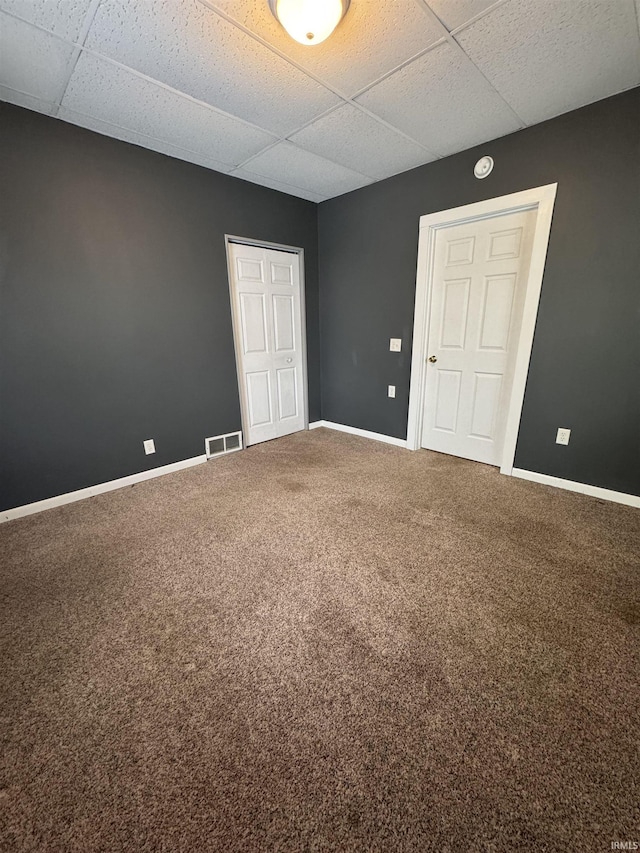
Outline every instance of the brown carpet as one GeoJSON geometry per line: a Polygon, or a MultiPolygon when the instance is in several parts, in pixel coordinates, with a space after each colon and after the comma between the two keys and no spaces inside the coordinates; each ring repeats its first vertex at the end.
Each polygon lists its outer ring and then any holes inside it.
{"type": "Polygon", "coordinates": [[[2,849],[13,851],[195,851],[607,851],[613,841],[640,840],[638,679],[640,511],[506,477],[489,467],[423,451],[415,453],[321,429],[264,444],[192,469],[0,526],[2,602],[2,849]]]}

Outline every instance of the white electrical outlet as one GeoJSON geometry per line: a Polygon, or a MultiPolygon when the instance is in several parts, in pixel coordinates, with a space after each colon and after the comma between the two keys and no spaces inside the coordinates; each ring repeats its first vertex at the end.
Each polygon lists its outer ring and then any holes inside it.
{"type": "Polygon", "coordinates": [[[388,397],[391,398],[395,398],[396,394],[396,386],[394,385],[389,385],[388,388],[388,397]]]}
{"type": "Polygon", "coordinates": [[[402,343],[402,339],[390,338],[390,345],[389,349],[393,352],[401,352],[402,343]]]}
{"type": "Polygon", "coordinates": [[[563,445],[568,445],[570,438],[571,429],[566,428],[558,428],[557,433],[556,439],[556,443],[563,445]]]}
{"type": "Polygon", "coordinates": [[[156,452],[154,440],[153,439],[149,439],[143,441],[144,450],[146,455],[152,454],[156,452]]]}

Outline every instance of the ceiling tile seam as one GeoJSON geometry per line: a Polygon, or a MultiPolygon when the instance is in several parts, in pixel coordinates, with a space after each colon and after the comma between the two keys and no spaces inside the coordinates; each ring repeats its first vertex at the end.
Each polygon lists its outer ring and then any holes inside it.
{"type": "MultiPolygon", "coordinates": [[[[135,76],[205,109],[244,125],[272,137],[276,140],[284,139],[285,137],[238,116],[227,112],[207,102],[202,101],[155,78],[149,76],[94,49],[84,46],[82,52],[100,59],[115,67],[120,68],[135,76]]],[[[274,143],[269,143],[269,148],[274,143]]]]}
{"type": "MultiPolygon", "coordinates": [[[[61,88],[61,94],[51,101],[52,108],[55,110],[64,95],[65,90],[78,58],[81,52],[82,45],[74,41],[69,40],[62,37],[50,30],[40,25],[28,20],[18,14],[0,8],[0,19],[4,16],[11,18],[25,25],[27,28],[36,30],[47,35],[56,41],[74,49],[69,61],[69,72],[67,80],[61,88]]],[[[98,4],[101,0],[92,0],[98,4]]],[[[30,94],[29,97],[35,97],[30,94]]],[[[22,93],[27,95],[29,93],[22,93]]]]}
{"type": "Polygon", "coordinates": [[[345,104],[341,102],[340,104],[334,105],[325,110],[321,113],[308,120],[300,126],[299,126],[285,137],[283,137],[283,141],[290,141],[290,137],[298,133],[334,112],[343,108],[345,104]]]}
{"type": "Polygon", "coordinates": [[[425,154],[429,155],[433,160],[442,159],[445,155],[425,146],[425,145],[376,114],[366,107],[354,101],[352,105],[365,114],[387,128],[424,150],[425,154]]]}
{"type": "Polygon", "coordinates": [[[300,148],[304,147],[299,142],[295,142],[290,138],[294,136],[324,118],[336,112],[346,106],[354,107],[362,113],[393,132],[422,149],[427,154],[435,160],[441,159],[441,155],[437,154],[406,133],[360,104],[349,101],[345,104],[337,104],[306,122],[302,125],[294,130],[285,138],[284,142],[292,142],[300,148]]]}
{"type": "Polygon", "coordinates": [[[25,24],[29,27],[38,30],[51,36],[56,40],[61,41],[70,46],[75,45],[75,42],[71,41],[60,36],[40,25],[30,21],[13,12],[4,9],[0,9],[0,19],[4,16],[11,18],[25,24]]]}
{"type": "MultiPolygon", "coordinates": [[[[338,162],[317,154],[299,143],[294,141],[290,137],[295,135],[303,129],[313,124],[319,119],[345,106],[342,104],[332,108],[321,115],[308,122],[300,128],[292,133],[289,137],[277,140],[272,144],[250,156],[246,160],[239,164],[236,168],[244,168],[255,158],[283,142],[293,145],[297,148],[316,157],[319,157],[327,162],[342,168],[347,169],[355,174],[360,175],[369,179],[374,182],[380,179],[375,176],[368,173],[358,172],[345,165],[338,162]]],[[[302,190],[304,188],[297,188],[302,190]]]]}
{"type": "MultiPolygon", "coordinates": [[[[144,140],[149,140],[160,144],[169,145],[176,150],[195,157],[198,157],[205,161],[207,160],[206,156],[165,139],[160,138],[125,126],[99,119],[95,116],[76,109],[65,108],[64,109],[72,115],[88,119],[93,119],[99,121],[104,125],[115,130],[127,133],[132,133],[144,140]]],[[[226,164],[223,162],[212,158],[211,163],[216,164],[215,171],[219,171],[227,175],[230,170],[237,168],[234,164],[226,164]]],[[[106,136],[108,134],[88,128],[83,129],[106,136]]],[[[164,156],[173,156],[164,152],[155,151],[154,153],[166,154],[164,156]]],[[[119,139],[118,141],[123,141],[134,145],[137,143],[119,139]]],[[[213,165],[205,167],[214,169],[213,165]]],[[[64,121],[59,115],[58,119],[64,121]]]]}
{"type": "MultiPolygon", "coordinates": [[[[462,46],[447,28],[435,12],[431,9],[426,0],[416,0],[422,4],[429,15],[443,28],[447,35],[447,39],[450,44],[457,52],[461,52],[476,70],[486,84],[507,107],[522,128],[527,127],[526,123],[507,100],[495,87],[479,67],[464,50],[462,46]]],[[[497,8],[499,4],[493,4],[492,8],[497,8]]]]}
{"type": "MultiPolygon", "coordinates": [[[[34,29],[47,35],[56,41],[74,49],[69,60],[69,71],[66,82],[60,88],[60,94],[50,102],[52,108],[51,115],[55,116],[59,104],[66,90],[67,85],[81,51],[81,46],[60,36],[41,26],[25,19],[19,15],[0,8],[0,19],[4,16],[11,18],[18,21],[31,29],[34,29]]],[[[21,93],[32,97],[36,97],[27,93],[21,93]]]]}
{"type": "Polygon", "coordinates": [[[286,54],[247,27],[209,0],[198,0],[198,2],[237,28],[268,49],[277,56],[285,61],[307,77],[333,94],[343,100],[348,101],[349,97],[331,84],[328,83],[301,65],[286,54]]]}
{"type": "MultiPolygon", "coordinates": [[[[183,152],[186,155],[191,155],[200,158],[200,154],[184,147],[150,135],[139,131],[134,131],[129,128],[110,122],[101,120],[105,126],[121,131],[132,133],[144,140],[150,140],[162,144],[169,144],[177,151],[183,152]]],[[[201,162],[197,163],[191,160],[185,158],[185,161],[197,166],[213,170],[242,180],[247,180],[237,173],[241,169],[245,167],[241,164],[236,166],[229,166],[219,161],[212,161],[212,163],[205,165],[201,162]]],[[[314,203],[320,203],[334,197],[335,196],[326,196],[321,193],[315,192],[281,180],[273,179],[274,182],[282,185],[298,192],[307,193],[317,196],[320,200],[314,203]]],[[[4,88],[19,95],[25,96],[37,101],[48,108],[55,106],[50,102],[9,86],[3,85],[4,88]]],[[[95,117],[78,110],[66,108],[68,112],[74,115],[89,119],[95,118],[95,117]]],[[[145,150],[151,150],[155,153],[175,159],[180,159],[173,154],[161,151],[157,151],[145,148],[145,150]]],[[[80,125],[76,125],[88,131],[113,138],[106,133],[88,128],[85,128],[80,125]]],[[[145,147],[132,141],[119,139],[118,140],[138,147],[145,147]]],[[[246,171],[253,175],[258,179],[266,177],[247,169],[246,171]]],[[[373,183],[385,179],[369,176],[364,176],[370,178],[373,183]]],[[[56,120],[65,121],[59,115],[56,120]]],[[[410,167],[404,171],[409,171],[414,167],[410,167]]],[[[279,140],[272,145],[274,145],[283,140],[279,140]]],[[[343,164],[335,164],[340,166],[343,164]]],[[[262,183],[261,186],[266,186],[262,183]]],[[[206,160],[206,158],[201,159],[206,160]]]]}
{"type": "MultiPolygon", "coordinates": [[[[441,155],[435,153],[417,141],[412,137],[400,130],[358,103],[348,103],[350,105],[393,132],[423,149],[425,153],[434,159],[441,159],[441,155]]],[[[314,153],[298,142],[292,139],[292,137],[329,115],[343,108],[345,104],[339,104],[330,108],[321,114],[308,121],[290,134],[283,141],[291,142],[300,148],[310,153],[314,153]]],[[[369,174],[365,176],[372,178],[375,181],[377,177],[369,174]]]]}
{"type": "MultiPolygon", "coordinates": [[[[445,155],[430,150],[417,140],[410,136],[353,100],[381,80],[389,76],[417,59],[423,55],[447,41],[455,45],[457,49],[462,51],[472,64],[477,68],[458,42],[454,39],[441,21],[426,4],[426,0],[416,0],[427,14],[434,17],[446,35],[440,39],[387,73],[380,78],[351,97],[342,94],[311,74],[277,50],[273,50],[272,46],[265,42],[225,14],[220,15],[263,44],[305,74],[341,98],[344,103],[335,105],[312,119],[300,127],[285,134],[277,134],[262,127],[232,114],[226,112],[206,102],[201,101],[156,79],[152,78],[90,48],[82,47],[77,43],[67,41],[54,33],[38,25],[25,20],[19,16],[8,12],[3,13],[19,20],[29,26],[44,32],[61,42],[78,48],[77,53],[73,55],[71,65],[74,67],[83,49],[90,54],[96,56],[113,65],[122,68],[132,74],[146,80],[152,84],[165,89],[180,97],[185,98],[202,107],[223,116],[228,117],[247,126],[274,137],[274,141],[245,161],[231,168],[240,168],[257,156],[275,146],[280,141],[290,141],[289,137],[293,135],[325,115],[348,103],[397,134],[405,138],[421,148],[431,157],[438,159],[445,155]]],[[[94,0],[92,6],[87,14],[88,19],[90,15],[89,26],[83,25],[82,37],[83,43],[86,38],[94,15],[100,0],[94,0]]],[[[487,13],[502,5],[506,0],[500,0],[484,11],[487,13]]],[[[374,181],[378,179],[374,176],[350,169],[353,172],[374,181]]],[[[219,15],[220,11],[203,0],[199,1],[219,15]]],[[[174,145],[169,139],[158,139],[156,141],[174,145]]],[[[457,28],[456,33],[472,23],[469,21],[462,27],[457,28]]],[[[53,104],[54,110],[53,115],[57,114],[58,104],[53,104]]],[[[65,91],[73,71],[72,67],[65,87],[65,91]]],[[[181,146],[174,146],[180,150],[189,151],[181,146]]],[[[485,14],[480,14],[471,20],[476,20],[485,14]]],[[[136,133],[133,128],[121,128],[136,133]]],[[[339,163],[323,158],[340,167],[339,163]]],[[[480,69],[477,69],[479,74],[486,80],[480,69]]],[[[145,134],[139,134],[152,139],[157,139],[145,134]]],[[[518,121],[524,124],[514,111],[518,121]]],[[[487,81],[488,85],[495,91],[494,87],[487,81]]],[[[302,150],[306,150],[302,146],[296,145],[302,150]]],[[[195,156],[199,156],[196,152],[192,152],[195,156]]],[[[500,93],[496,92],[501,99],[500,93]]]]}
{"type": "MultiPolygon", "coordinates": [[[[498,0],[463,23],[454,28],[449,31],[450,35],[454,36],[474,24],[506,3],[511,1],[509,0],[498,0]]],[[[430,0],[424,0],[425,3],[430,6],[430,0]]],[[[431,10],[437,17],[437,13],[432,9],[431,10]]],[[[447,26],[443,23],[445,27],[447,26]]]]}
{"type": "MultiPolygon", "coordinates": [[[[234,18],[209,0],[197,0],[203,5],[257,41],[311,79],[347,103],[357,108],[381,124],[420,147],[430,156],[435,159],[439,159],[444,156],[428,148],[422,143],[386,121],[376,114],[358,104],[355,99],[376,84],[448,40],[448,32],[437,18],[437,20],[444,32],[440,39],[421,50],[352,95],[348,95],[322,78],[316,75],[234,18]]],[[[283,138],[288,139],[327,113],[323,113],[301,126],[291,131],[283,138]]],[[[425,10],[420,0],[416,0],[420,6],[425,10]]],[[[338,105],[333,109],[338,109],[342,105],[338,105]]]]}
{"type": "Polygon", "coordinates": [[[374,80],[351,96],[340,95],[344,102],[333,106],[306,122],[289,133],[284,139],[288,140],[295,135],[331,113],[340,109],[346,105],[354,107],[390,130],[421,148],[430,156],[435,159],[439,159],[444,156],[427,147],[421,142],[381,117],[355,100],[358,97],[380,82],[437,47],[447,42],[447,38],[442,38],[417,53],[374,80]]]}
{"type": "MultiPolygon", "coordinates": [[[[227,112],[213,105],[195,98],[187,93],[180,91],[157,79],[147,75],[98,51],[78,42],[66,39],[39,25],[26,20],[12,13],[0,9],[0,16],[6,15],[19,21],[30,27],[46,34],[69,47],[77,48],[79,54],[86,53],[102,60],[113,66],[120,68],[150,83],[224,117],[229,118],[246,126],[282,141],[286,140],[286,134],[280,134],[267,130],[263,127],[233,114],[227,112]]],[[[95,0],[98,6],[102,0],[95,0]]],[[[60,98],[60,106],[64,97],[60,98]]],[[[267,147],[271,147],[272,143],[267,147]]]]}
{"type": "MultiPolygon", "coordinates": [[[[249,169],[244,170],[259,179],[271,180],[275,183],[288,187],[299,192],[303,192],[317,196],[325,200],[329,196],[325,196],[321,193],[312,191],[278,179],[272,179],[254,172],[249,169]]],[[[241,180],[247,180],[240,175],[235,174],[241,167],[237,167],[227,174],[232,177],[235,177],[241,180]]],[[[265,186],[263,183],[261,186],[265,186]]]]}
{"type": "MultiPolygon", "coordinates": [[[[374,182],[377,180],[368,175],[345,166],[330,159],[314,153],[304,148],[300,145],[294,142],[287,140],[281,140],[288,144],[293,146],[307,154],[309,154],[318,159],[358,176],[374,182]]],[[[253,155],[242,163],[238,168],[246,168],[246,165],[265,152],[261,151],[253,155]]],[[[270,148],[275,147],[273,144],[270,148]]]]}
{"type": "Polygon", "coordinates": [[[639,42],[640,40],[640,4],[631,0],[633,2],[635,9],[635,13],[638,32],[639,42]]]}
{"type": "Polygon", "coordinates": [[[246,164],[248,163],[256,157],[267,152],[283,142],[287,142],[288,140],[283,138],[279,138],[264,148],[257,152],[251,155],[247,158],[239,163],[233,168],[245,168],[246,164]]]}
{"type": "MultiPolygon", "coordinates": [[[[377,83],[384,79],[447,40],[448,31],[436,42],[431,44],[354,94],[349,96],[322,78],[316,75],[234,18],[210,0],[197,0],[201,4],[264,46],[269,50],[339,98],[345,103],[354,106],[388,128],[394,131],[420,147],[431,157],[438,159],[442,156],[425,147],[422,143],[387,122],[378,115],[362,108],[354,99],[377,83]]],[[[281,137],[285,141],[327,113],[323,113],[310,121],[290,131],[281,137]]],[[[336,109],[345,104],[340,104],[331,109],[336,109]]]]}
{"type": "MultiPolygon", "coordinates": [[[[338,109],[346,103],[351,105],[394,132],[423,149],[425,153],[434,159],[440,159],[443,155],[425,147],[422,143],[353,100],[374,85],[443,43],[446,39],[442,38],[397,66],[351,96],[344,95],[337,90],[332,89],[320,79],[310,74],[278,51],[273,51],[315,81],[342,99],[343,103],[332,106],[302,125],[284,133],[278,134],[191,96],[110,57],[84,45],[90,26],[84,34],[82,44],[64,39],[51,31],[11,13],[2,11],[6,14],[78,50],[72,57],[70,73],[62,94],[53,105],[56,114],[61,105],[72,74],[81,53],[85,52],[151,83],[225,117],[233,119],[250,127],[274,137],[275,141],[260,150],[265,152],[279,141],[287,141],[292,136],[332,111],[338,109]]],[[[198,1],[272,50],[270,45],[205,0],[198,1]]],[[[94,0],[95,6],[93,11],[91,24],[101,0],[94,0]]]]}
{"type": "MultiPolygon", "coordinates": [[[[272,145],[252,155],[234,168],[250,170],[249,165],[255,159],[283,142],[294,146],[300,150],[335,166],[349,171],[358,176],[363,177],[373,182],[381,179],[371,174],[355,170],[348,166],[318,154],[303,146],[289,139],[275,141],[272,145]]],[[[296,187],[302,191],[305,191],[302,187],[296,187]]],[[[289,186],[295,186],[290,183],[289,186]]],[[[251,173],[258,175],[258,173],[251,173]]]]}
{"type": "MultiPolygon", "coordinates": [[[[4,89],[14,93],[38,102],[43,105],[45,105],[50,108],[52,108],[56,105],[53,101],[41,98],[24,91],[0,82],[0,89],[4,89]]],[[[5,102],[0,99],[0,102],[5,103],[5,102]]]]}
{"type": "MultiPolygon", "coordinates": [[[[149,140],[162,144],[170,144],[172,148],[185,154],[200,157],[202,156],[196,152],[173,143],[168,142],[166,139],[161,139],[139,131],[133,131],[129,128],[110,122],[103,121],[105,126],[117,130],[135,134],[142,139],[149,140]]],[[[240,175],[233,174],[243,166],[239,165],[229,165],[224,172],[225,164],[219,161],[213,161],[210,165],[206,166],[201,163],[195,163],[191,160],[186,160],[193,165],[213,170],[243,180],[240,175]]],[[[51,108],[55,105],[51,102],[6,85],[0,84],[5,89],[15,93],[32,99],[39,102],[44,106],[51,108]]],[[[274,179],[275,182],[281,184],[299,192],[312,192],[306,189],[284,181],[278,181],[274,179]]],[[[95,118],[95,117],[74,109],[68,109],[68,112],[74,115],[89,119],[95,118]]],[[[155,153],[175,159],[180,159],[171,154],[160,151],[152,151],[155,153]]],[[[326,200],[330,196],[325,196],[321,193],[311,193],[317,196],[322,200],[326,200]]],[[[108,136],[108,134],[86,128],[81,128],[101,135],[108,136]]],[[[124,142],[128,144],[136,145],[136,143],[120,139],[116,141],[124,142]]],[[[247,169],[251,174],[258,178],[264,177],[247,169]]],[[[64,121],[58,115],[57,120],[64,121]]]]}
{"type": "MultiPolygon", "coordinates": [[[[38,100],[50,106],[52,117],[56,117],[61,106],[72,75],[80,55],[85,52],[102,60],[115,67],[121,68],[135,76],[213,112],[236,121],[273,137],[273,141],[258,151],[249,158],[237,164],[229,164],[230,169],[244,168],[245,164],[282,142],[290,142],[288,136],[298,132],[299,128],[285,134],[277,134],[197,99],[164,83],[78,42],[69,41],[42,27],[25,20],[14,14],[2,11],[1,13],[18,20],[28,26],[45,33],[58,41],[75,49],[70,61],[70,70],[60,96],[53,102],[38,100]]],[[[200,156],[197,152],[186,149],[174,143],[169,139],[161,139],[141,132],[131,127],[126,127],[105,121],[96,116],[71,109],[70,111],[82,116],[95,119],[120,130],[135,133],[142,137],[164,144],[169,144],[182,151],[200,156]]],[[[87,37],[96,12],[101,0],[94,0],[87,14],[92,16],[87,27],[83,26],[81,33],[84,42],[87,37]]],[[[345,104],[337,104],[305,123],[304,127],[330,112],[345,104]]],[[[375,181],[375,177],[352,170],[348,170],[362,177],[375,181]]],[[[321,158],[341,168],[348,168],[325,158],[321,158]]],[[[289,185],[302,192],[307,190],[289,185]]],[[[300,149],[312,154],[301,146],[295,145],[300,149]]],[[[27,93],[21,93],[26,96],[35,97],[27,93]]]]}
{"type": "Polygon", "coordinates": [[[426,154],[430,156],[434,159],[439,159],[443,156],[428,148],[416,139],[370,110],[359,103],[349,98],[345,98],[344,102],[333,106],[322,112],[282,137],[282,141],[291,141],[291,137],[311,126],[318,121],[345,106],[351,106],[355,108],[388,129],[424,150],[426,154]]]}
{"type": "Polygon", "coordinates": [[[449,30],[437,14],[436,15],[427,3],[427,0],[414,0],[415,3],[436,27],[438,29],[442,31],[445,36],[449,34],[449,30]]]}
{"type": "Polygon", "coordinates": [[[100,0],[92,0],[84,18],[82,26],[74,43],[74,51],[70,63],[70,69],[60,95],[56,100],[52,114],[53,117],[57,117],[60,106],[68,88],[70,81],[82,52],[83,47],[100,3],[100,0]]]}
{"type": "Polygon", "coordinates": [[[400,63],[360,89],[349,98],[352,102],[356,103],[355,99],[367,92],[374,87],[432,51],[448,42],[448,37],[443,37],[400,63]]]}
{"type": "Polygon", "coordinates": [[[457,51],[461,52],[464,56],[472,65],[488,87],[507,107],[517,121],[521,129],[527,126],[526,122],[509,102],[487,77],[481,69],[471,57],[466,52],[456,38],[452,36],[450,41],[457,51]]]}

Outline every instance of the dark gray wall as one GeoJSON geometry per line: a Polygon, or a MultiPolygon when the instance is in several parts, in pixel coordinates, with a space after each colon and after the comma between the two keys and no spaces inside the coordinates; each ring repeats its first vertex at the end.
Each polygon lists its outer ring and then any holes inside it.
{"type": "Polygon", "coordinates": [[[559,183],[516,457],[516,467],[633,494],[640,494],[640,88],[321,204],[319,208],[320,318],[322,349],[322,418],[404,439],[406,433],[419,216],[549,183],[559,183]],[[495,158],[494,172],[482,182],[473,177],[473,164],[484,153],[495,158]],[[569,447],[554,444],[558,425],[572,428],[569,447]],[[388,351],[390,336],[403,338],[403,352],[398,355],[388,351]],[[387,384],[397,385],[396,400],[386,398],[387,384]]]}
{"type": "Polygon", "coordinates": [[[224,242],[226,233],[300,246],[305,248],[310,420],[320,418],[316,205],[130,145],[12,106],[0,103],[0,211],[0,509],[7,509],[204,453],[204,437],[241,429],[224,242]],[[145,457],[141,441],[154,437],[157,454],[145,457]]]}

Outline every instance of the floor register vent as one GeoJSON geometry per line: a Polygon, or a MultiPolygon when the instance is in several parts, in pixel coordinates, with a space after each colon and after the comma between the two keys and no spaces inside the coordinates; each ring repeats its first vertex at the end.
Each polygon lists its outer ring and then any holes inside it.
{"type": "Polygon", "coordinates": [[[239,450],[243,449],[242,435],[241,431],[205,439],[205,449],[207,458],[212,458],[239,450]]]}

